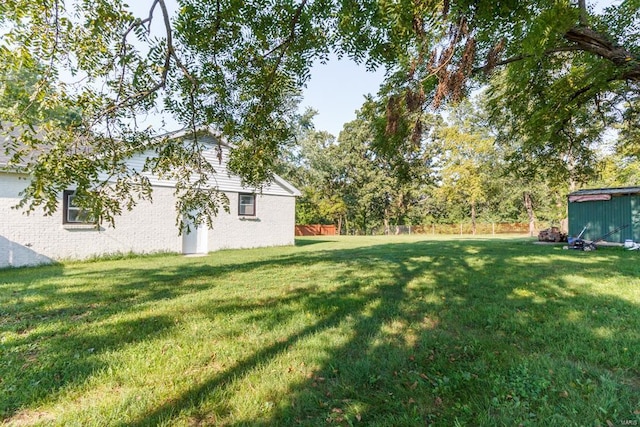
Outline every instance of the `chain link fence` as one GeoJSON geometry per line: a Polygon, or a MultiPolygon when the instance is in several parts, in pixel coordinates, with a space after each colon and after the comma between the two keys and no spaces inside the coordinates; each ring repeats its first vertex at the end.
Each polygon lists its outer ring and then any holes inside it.
{"type": "MultiPolygon", "coordinates": [[[[419,225],[412,226],[404,225],[398,225],[389,227],[389,234],[401,235],[406,234],[441,235],[473,235],[473,228],[471,223],[460,223],[458,224],[441,224],[419,225]]],[[[503,234],[529,234],[529,223],[476,223],[476,234],[488,235],[503,234]]],[[[381,235],[386,234],[384,227],[382,227],[372,230],[372,234],[377,234],[381,235]]]]}

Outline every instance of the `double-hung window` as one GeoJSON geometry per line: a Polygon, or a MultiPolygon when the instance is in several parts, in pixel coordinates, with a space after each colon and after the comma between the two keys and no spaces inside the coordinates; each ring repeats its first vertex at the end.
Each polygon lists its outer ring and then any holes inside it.
{"type": "Polygon", "coordinates": [[[74,202],[75,195],[75,191],[71,190],[65,190],[63,193],[63,224],[93,224],[94,222],[91,217],[88,211],[77,206],[74,202]]]}
{"type": "Polygon", "coordinates": [[[239,194],[238,215],[243,216],[256,216],[256,198],[255,194],[239,194]]]}

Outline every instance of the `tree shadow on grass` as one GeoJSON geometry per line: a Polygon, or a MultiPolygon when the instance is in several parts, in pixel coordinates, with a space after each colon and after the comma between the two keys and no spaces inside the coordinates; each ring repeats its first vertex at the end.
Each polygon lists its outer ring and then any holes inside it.
{"type": "MultiPolygon", "coordinates": [[[[23,338],[13,339],[2,345],[2,393],[0,393],[0,412],[3,418],[9,417],[20,407],[25,408],[39,401],[50,399],[65,388],[83,383],[89,377],[106,367],[100,357],[104,353],[156,337],[160,337],[171,329],[174,325],[173,319],[162,316],[145,316],[129,320],[122,320],[109,325],[102,325],[98,328],[74,327],[70,323],[54,330],[48,329],[43,332],[30,333],[23,338]]],[[[82,323],[83,319],[79,316],[70,322],[82,323]]]]}
{"type": "Polygon", "coordinates": [[[640,314],[639,306],[616,297],[591,294],[568,284],[562,274],[590,276],[606,274],[607,265],[572,255],[562,262],[547,263],[541,251],[538,259],[524,259],[531,251],[505,258],[502,250],[496,253],[482,242],[445,243],[444,253],[429,245],[390,246],[396,281],[384,298],[385,303],[369,314],[359,316],[353,328],[353,337],[347,344],[333,348],[324,367],[309,381],[291,387],[282,405],[270,417],[236,423],[240,425],[317,425],[322,423],[381,425],[471,424],[480,425],[531,423],[570,425],[598,419],[603,424],[612,419],[617,423],[638,419],[639,361],[623,349],[638,348],[640,337],[637,328],[627,324],[640,314]],[[584,419],[577,414],[588,407],[599,407],[584,419]],[[610,312],[597,316],[593,311],[607,307],[610,312]],[[571,397],[578,398],[579,403],[568,403],[571,397]],[[317,377],[327,379],[318,384],[317,377]],[[418,278],[427,278],[423,285],[418,278]]]}
{"type": "MultiPolygon", "coordinates": [[[[570,255],[565,261],[547,264],[543,252],[533,253],[540,259],[527,259],[532,249],[515,248],[512,256],[505,256],[504,248],[495,252],[491,243],[470,241],[449,243],[396,244],[294,257],[279,261],[288,264],[329,261],[341,264],[332,278],[343,285],[331,294],[316,288],[310,295],[300,291],[280,300],[280,307],[295,301],[304,311],[325,313],[318,322],[260,349],[166,405],[160,406],[139,418],[133,425],[151,425],[170,421],[175,414],[186,411],[194,423],[212,423],[225,413],[211,414],[199,406],[208,399],[291,349],[306,345],[310,336],[332,333],[339,325],[350,324],[350,337],[345,344],[325,348],[327,355],[322,366],[306,381],[291,385],[286,394],[275,401],[270,414],[252,419],[235,416],[238,425],[317,425],[327,423],[349,425],[360,422],[370,425],[423,425],[437,422],[450,424],[457,419],[472,423],[484,418],[485,423],[555,419],[558,426],[575,418],[575,408],[561,406],[566,392],[581,395],[582,390],[567,390],[566,379],[607,387],[601,376],[624,366],[627,378],[638,374],[638,363],[629,355],[601,355],[601,347],[609,348],[615,344],[638,348],[638,333],[622,324],[610,325],[608,315],[599,320],[588,315],[593,308],[605,304],[630,317],[640,313],[637,306],[615,298],[589,295],[568,287],[563,278],[544,279],[554,271],[568,271],[582,265],[582,275],[601,274],[604,267],[601,262],[582,264],[586,259],[570,255]],[[363,282],[356,272],[376,268],[390,276],[373,287],[363,282]],[[558,400],[557,413],[549,414],[543,402],[558,400]],[[598,330],[606,325],[615,329],[609,338],[599,337],[598,330]],[[548,371],[563,367],[556,379],[548,371]],[[576,321],[575,311],[584,317],[576,321]]],[[[606,406],[594,396],[581,396],[584,406],[600,404],[603,419],[625,416],[633,417],[637,384],[618,384],[610,390],[624,404],[606,406]]],[[[228,306],[230,315],[258,308],[253,303],[228,306]]],[[[287,313],[274,317],[286,322],[287,313]]]]}
{"type": "MultiPolygon", "coordinates": [[[[233,366],[167,404],[156,408],[134,423],[127,422],[126,425],[152,425],[168,422],[173,414],[188,408],[194,409],[200,401],[220,387],[224,388],[233,380],[244,376],[312,336],[335,328],[349,318],[362,316],[358,309],[378,301],[378,308],[365,317],[373,320],[369,322],[358,322],[355,341],[360,340],[362,336],[369,336],[377,331],[384,320],[399,313],[398,308],[393,306],[403,299],[405,282],[394,283],[392,279],[388,284],[370,288],[367,284],[346,275],[339,275],[335,277],[342,284],[337,291],[329,292],[317,290],[311,294],[297,289],[289,295],[278,300],[278,306],[285,306],[294,302],[300,304],[303,310],[315,313],[323,313],[320,320],[288,336],[254,352],[244,359],[240,360],[233,366]]],[[[318,262],[323,261],[350,260],[351,268],[360,268],[362,260],[368,259],[368,264],[375,263],[366,251],[355,250],[351,251],[289,258],[288,260],[280,260],[278,264],[304,264],[314,260],[318,262]]],[[[216,316],[225,315],[233,315],[239,312],[253,311],[263,306],[258,303],[239,305],[216,305],[214,312],[216,316]]],[[[419,270],[412,273],[404,271],[405,277],[409,278],[413,274],[419,274],[419,270]]],[[[361,344],[353,341],[354,352],[361,344]]],[[[269,313],[269,318],[274,319],[273,313],[269,313]]],[[[207,414],[199,414],[205,419],[207,414]]]]}
{"type": "MultiPolygon", "coordinates": [[[[316,319],[267,344],[248,347],[246,355],[170,401],[150,409],[125,425],[153,425],[167,423],[187,413],[193,423],[214,424],[217,419],[240,425],[304,425],[335,424],[400,425],[450,424],[457,420],[463,424],[542,423],[561,425],[576,419],[575,411],[600,407],[599,421],[634,419],[633,409],[637,407],[639,360],[621,349],[636,349],[640,346],[637,326],[640,310],[636,302],[578,287],[581,277],[608,277],[612,260],[625,261],[630,255],[604,251],[596,257],[570,252],[549,262],[547,249],[506,242],[469,241],[427,242],[383,244],[363,248],[290,254],[253,262],[206,265],[185,264],[165,268],[116,271],[124,278],[107,298],[124,300],[111,311],[104,309],[102,320],[133,305],[200,293],[221,280],[258,270],[286,268],[328,263],[335,267],[322,270],[330,289],[299,278],[291,278],[287,293],[258,299],[248,282],[249,295],[213,300],[204,296],[193,310],[212,319],[241,316],[265,329],[290,322],[300,310],[313,314],[316,319]],[[315,336],[326,337],[321,363],[307,379],[291,383],[285,394],[273,399],[267,412],[258,417],[230,416],[228,402],[218,402],[214,411],[206,401],[237,392],[230,387],[286,353],[309,347],[315,336]],[[342,335],[342,341],[331,342],[333,335],[342,335]]],[[[168,334],[172,323],[164,318],[140,320],[143,329],[134,339],[140,341],[155,333],[155,323],[168,334]]],[[[97,368],[88,357],[78,360],[70,371],[84,372],[76,380],[81,381],[97,368]]],[[[123,334],[106,328],[101,348],[119,348],[119,344],[104,337],[123,334]]],[[[12,405],[29,406],[41,396],[35,393],[12,405]]],[[[90,334],[76,336],[74,347],[86,348],[90,334]]],[[[67,384],[39,386],[39,393],[55,391],[67,384]]],[[[635,280],[633,269],[624,270],[619,277],[635,280]]],[[[88,300],[101,304],[100,294],[91,294],[88,300]]],[[[88,297],[86,292],[78,292],[70,300],[88,297]]]]}
{"type": "MultiPolygon", "coordinates": [[[[175,319],[164,316],[136,314],[146,304],[171,300],[208,290],[223,278],[239,273],[272,266],[282,267],[311,261],[314,255],[300,257],[261,260],[253,262],[208,264],[206,260],[185,260],[179,257],[177,263],[163,263],[163,258],[150,257],[152,267],[120,267],[123,262],[115,262],[112,269],[100,263],[82,265],[80,269],[67,269],[61,264],[32,268],[0,270],[0,294],[2,301],[0,312],[0,385],[0,417],[9,418],[20,408],[27,408],[67,387],[80,384],[90,376],[105,367],[98,357],[102,353],[154,338],[175,326],[175,319]],[[123,314],[133,320],[120,320],[123,314]]],[[[221,312],[234,303],[223,299],[218,305],[221,312]]],[[[232,310],[236,312],[247,308],[239,304],[232,310]]]]}
{"type": "MultiPolygon", "coordinates": [[[[105,367],[100,358],[101,354],[113,350],[121,350],[130,345],[160,337],[175,326],[175,319],[164,315],[156,315],[143,312],[146,304],[170,300],[208,289],[216,279],[238,271],[237,266],[222,265],[215,266],[194,263],[154,268],[112,268],[93,272],[89,263],[80,272],[72,271],[73,279],[68,283],[68,272],[61,264],[31,268],[0,270],[0,408],[0,420],[10,417],[21,408],[28,408],[64,389],[81,383],[105,367]],[[105,284],[97,285],[105,281],[105,275],[110,276],[105,284]]],[[[249,270],[270,263],[261,261],[244,267],[249,270]]]]}
{"type": "Polygon", "coordinates": [[[316,238],[303,238],[297,237],[295,240],[295,246],[300,247],[318,244],[324,243],[331,242],[331,240],[316,238]]]}

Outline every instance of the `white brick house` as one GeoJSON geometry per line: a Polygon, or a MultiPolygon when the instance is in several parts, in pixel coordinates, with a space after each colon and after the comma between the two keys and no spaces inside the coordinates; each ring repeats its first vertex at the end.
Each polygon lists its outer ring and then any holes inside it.
{"type": "MultiPolygon", "coordinates": [[[[212,134],[200,138],[202,142],[209,143],[204,155],[214,166],[217,172],[214,185],[226,194],[229,200],[230,214],[221,210],[211,230],[206,225],[181,236],[175,222],[175,208],[174,185],[171,181],[163,181],[149,175],[153,188],[153,202],[141,202],[131,211],[124,211],[122,215],[116,218],[115,227],[104,225],[98,229],[93,225],[79,223],[72,204],[67,203],[72,197],[72,188],[59,195],[58,211],[54,215],[46,216],[39,209],[27,216],[23,211],[12,208],[20,201],[19,193],[26,187],[29,177],[6,168],[6,159],[0,154],[0,267],[32,265],[67,259],[79,259],[117,253],[138,253],[171,252],[188,254],[203,253],[220,249],[289,245],[294,244],[295,212],[295,197],[300,194],[298,190],[284,180],[276,176],[274,181],[259,192],[242,186],[240,178],[229,174],[226,168],[228,148],[222,144],[222,162],[218,161],[217,143],[212,134]]],[[[131,158],[131,164],[143,164],[145,156],[131,158]]]]}

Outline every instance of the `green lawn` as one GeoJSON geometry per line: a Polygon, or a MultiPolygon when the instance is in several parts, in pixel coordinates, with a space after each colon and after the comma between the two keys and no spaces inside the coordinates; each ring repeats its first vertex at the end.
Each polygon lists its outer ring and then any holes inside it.
{"type": "Polygon", "coordinates": [[[528,239],[436,239],[413,236],[405,237],[304,238],[294,247],[215,252],[203,258],[163,255],[0,271],[0,419],[10,425],[104,425],[127,426],[158,425],[271,425],[488,426],[598,426],[640,425],[640,252],[608,247],[588,253],[532,244],[528,239]]]}

